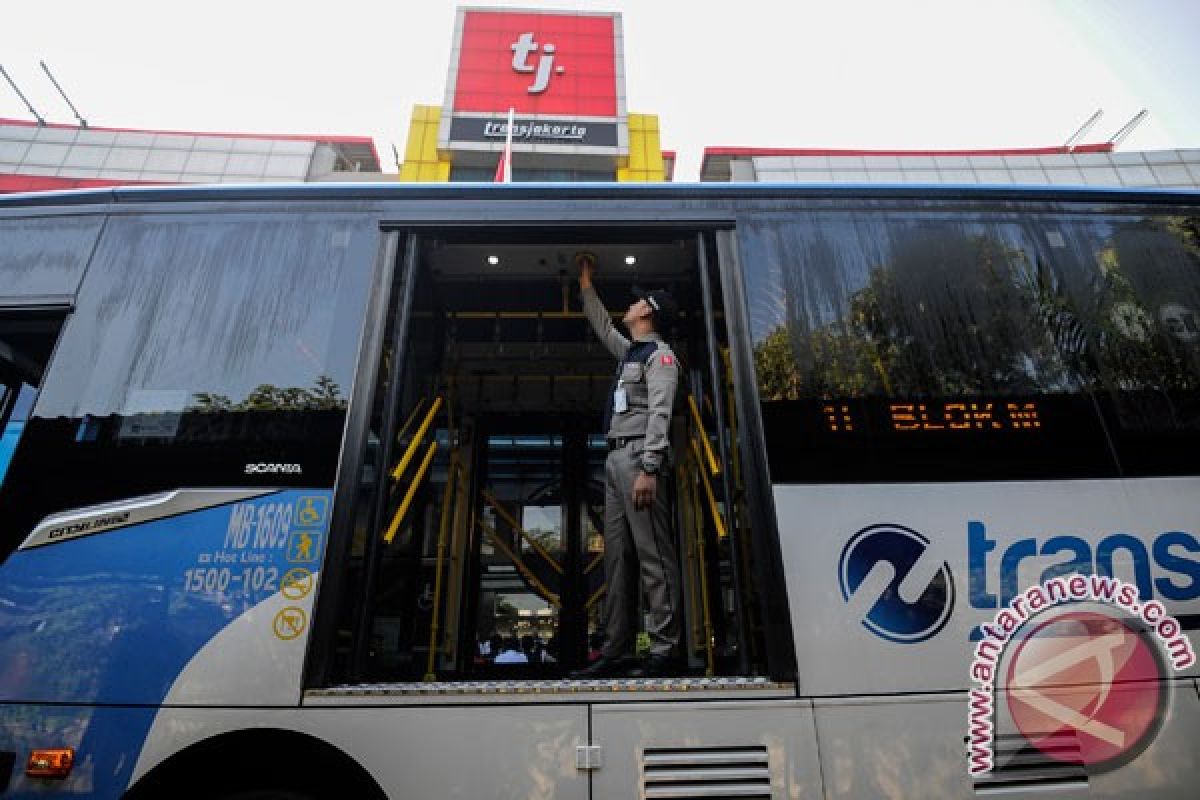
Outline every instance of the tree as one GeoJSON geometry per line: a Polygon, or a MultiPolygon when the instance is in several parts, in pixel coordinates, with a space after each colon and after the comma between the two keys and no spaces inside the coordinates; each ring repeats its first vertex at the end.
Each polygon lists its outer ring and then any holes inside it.
{"type": "Polygon", "coordinates": [[[234,403],[228,396],[207,392],[195,393],[189,410],[204,413],[260,411],[298,411],[343,410],[347,407],[347,401],[341,394],[340,386],[330,376],[322,375],[317,377],[314,388],[290,387],[278,387],[271,384],[261,384],[250,392],[244,400],[234,403]]]}

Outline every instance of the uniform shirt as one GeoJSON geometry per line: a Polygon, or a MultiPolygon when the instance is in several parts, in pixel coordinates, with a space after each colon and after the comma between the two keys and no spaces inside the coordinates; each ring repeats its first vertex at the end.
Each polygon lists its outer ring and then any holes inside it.
{"type": "MultiPolygon", "coordinates": [[[[679,372],[678,361],[673,352],[658,333],[650,332],[633,343],[615,329],[609,314],[593,288],[582,289],[584,312],[597,335],[608,350],[619,360],[617,381],[627,394],[627,412],[610,415],[605,433],[608,438],[644,437],[641,461],[646,471],[657,471],[662,465],[669,447],[669,429],[679,372]]],[[[611,391],[606,403],[606,410],[611,408],[611,391]]]]}

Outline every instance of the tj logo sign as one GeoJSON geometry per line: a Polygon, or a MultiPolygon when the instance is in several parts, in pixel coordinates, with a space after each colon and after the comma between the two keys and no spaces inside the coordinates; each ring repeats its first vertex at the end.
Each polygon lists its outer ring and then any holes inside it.
{"type": "Polygon", "coordinates": [[[553,69],[554,55],[556,51],[556,45],[547,43],[541,46],[542,55],[539,57],[536,68],[528,62],[530,54],[538,51],[539,47],[532,32],[526,32],[521,34],[511,46],[513,51],[512,68],[517,73],[535,73],[534,82],[526,89],[529,94],[539,94],[545,91],[548,87],[552,69],[554,74],[563,74],[565,70],[562,66],[553,69]]]}
{"type": "Polygon", "coordinates": [[[840,557],[839,578],[843,597],[868,630],[887,640],[900,643],[914,643],[924,641],[937,634],[948,622],[954,603],[954,586],[948,563],[936,560],[929,552],[930,540],[915,531],[895,524],[872,525],[856,533],[846,545],[840,557]]]}

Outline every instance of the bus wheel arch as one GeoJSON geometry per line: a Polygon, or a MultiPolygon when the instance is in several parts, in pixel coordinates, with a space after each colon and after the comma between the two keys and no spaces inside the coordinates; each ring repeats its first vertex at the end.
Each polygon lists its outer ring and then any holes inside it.
{"type": "Polygon", "coordinates": [[[353,797],[368,800],[387,800],[387,796],[365,768],[351,756],[332,744],[305,733],[277,728],[254,728],[227,732],[195,743],[172,755],[145,774],[125,795],[125,800],[149,800],[162,797],[192,798],[275,797],[302,800],[330,800],[334,798],[353,797]]]}

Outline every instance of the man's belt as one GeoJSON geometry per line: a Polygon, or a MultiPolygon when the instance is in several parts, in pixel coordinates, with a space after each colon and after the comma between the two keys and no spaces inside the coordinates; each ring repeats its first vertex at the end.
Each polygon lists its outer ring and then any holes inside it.
{"type": "Polygon", "coordinates": [[[628,444],[636,440],[640,440],[646,437],[643,435],[634,435],[636,436],[631,436],[608,438],[607,441],[609,451],[612,451],[624,448],[628,444]]]}

